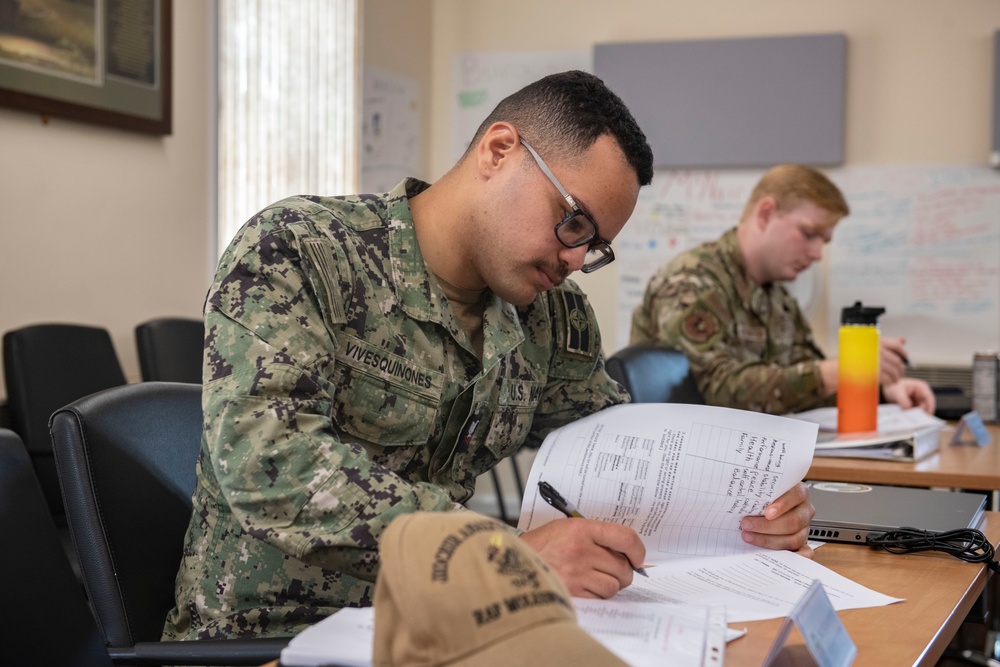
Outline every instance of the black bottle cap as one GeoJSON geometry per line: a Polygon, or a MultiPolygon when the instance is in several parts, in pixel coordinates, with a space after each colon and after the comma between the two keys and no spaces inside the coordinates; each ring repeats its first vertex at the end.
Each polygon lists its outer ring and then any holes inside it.
{"type": "Polygon", "coordinates": [[[885,312],[885,308],[881,307],[864,307],[859,300],[853,306],[842,309],[841,324],[848,324],[877,325],[879,316],[885,312]]]}

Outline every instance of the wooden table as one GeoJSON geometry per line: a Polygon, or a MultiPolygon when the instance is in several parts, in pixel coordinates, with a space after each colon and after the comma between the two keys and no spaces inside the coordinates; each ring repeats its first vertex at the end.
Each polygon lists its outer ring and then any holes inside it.
{"type": "MultiPolygon", "coordinates": [[[[941,447],[939,451],[919,461],[911,463],[890,461],[827,457],[814,457],[806,479],[921,487],[942,487],[989,492],[1000,490],[1000,425],[990,424],[986,426],[992,437],[992,444],[980,448],[974,444],[951,445],[950,441],[953,434],[953,428],[944,428],[941,437],[941,447]]],[[[994,501],[993,508],[998,508],[994,501]]]]}
{"type": "MultiPolygon", "coordinates": [[[[836,572],[886,595],[905,598],[903,602],[881,607],[840,611],[839,615],[859,651],[854,667],[934,666],[985,586],[988,572],[984,565],[963,562],[945,554],[935,553],[896,555],[858,545],[829,543],[817,549],[815,559],[836,572]]],[[[783,620],[772,619],[733,625],[747,628],[747,635],[727,644],[724,664],[728,667],[758,667],[766,656],[783,620]]],[[[777,664],[784,666],[813,665],[801,638],[794,632],[777,664]]],[[[1000,513],[986,512],[982,528],[994,545],[1000,540],[1000,513]]],[[[278,663],[272,661],[263,667],[276,667],[278,663]]]]}
{"type": "MultiPolygon", "coordinates": [[[[839,615],[859,651],[854,666],[934,665],[985,587],[988,571],[984,565],[963,562],[949,555],[932,552],[899,556],[857,545],[829,543],[816,550],[816,561],[861,584],[892,597],[906,598],[903,602],[881,607],[840,611],[839,615]]],[[[748,629],[747,635],[728,644],[725,657],[725,666],[759,666],[767,654],[783,619],[743,623],[748,629]]],[[[803,642],[796,634],[782,658],[785,665],[810,664],[803,642]]],[[[988,512],[981,528],[995,545],[1000,539],[1000,513],[988,512]]]]}

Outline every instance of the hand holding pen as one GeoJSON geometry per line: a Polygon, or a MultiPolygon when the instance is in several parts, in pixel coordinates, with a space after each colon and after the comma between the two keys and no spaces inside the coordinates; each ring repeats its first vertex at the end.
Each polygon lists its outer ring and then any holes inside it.
{"type": "Polygon", "coordinates": [[[885,336],[880,338],[880,361],[879,365],[880,375],[880,383],[885,384],[892,384],[905,376],[907,368],[912,368],[905,349],[905,339],[885,336]]]}
{"type": "MultiPolygon", "coordinates": [[[[545,501],[554,508],[561,512],[568,518],[586,518],[578,510],[547,482],[543,481],[539,481],[538,486],[540,494],[545,501]]],[[[643,576],[649,577],[644,568],[632,566],[633,571],[643,576]]]]}

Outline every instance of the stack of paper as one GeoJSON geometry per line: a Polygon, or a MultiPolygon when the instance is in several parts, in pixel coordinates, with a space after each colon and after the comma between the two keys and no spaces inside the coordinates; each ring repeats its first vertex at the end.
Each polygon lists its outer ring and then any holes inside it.
{"type": "Polygon", "coordinates": [[[904,410],[894,404],[883,404],[878,407],[878,430],[874,432],[837,434],[837,408],[833,407],[816,409],[788,416],[818,424],[819,432],[815,449],[816,456],[868,458],[903,461],[917,461],[935,452],[940,448],[940,438],[945,422],[919,408],[904,410]]]}

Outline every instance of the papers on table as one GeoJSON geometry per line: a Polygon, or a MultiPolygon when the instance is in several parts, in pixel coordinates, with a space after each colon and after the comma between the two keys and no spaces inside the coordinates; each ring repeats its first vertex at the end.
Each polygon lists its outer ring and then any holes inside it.
{"type": "MultiPolygon", "coordinates": [[[[901,600],[882,595],[835,573],[813,561],[791,553],[770,551],[696,560],[679,560],[649,568],[650,578],[634,577],[633,584],[611,600],[574,599],[579,625],[628,664],[635,666],[703,667],[705,655],[724,656],[725,643],[743,634],[727,628],[725,624],[788,616],[815,580],[819,580],[836,611],[890,604],[901,600]]],[[[369,667],[372,662],[374,631],[374,608],[345,608],[302,632],[282,651],[281,662],[284,667],[315,667],[332,664],[345,667],[369,667]]]]}
{"type": "MultiPolygon", "coordinates": [[[[607,648],[633,667],[659,667],[666,664],[675,667],[703,667],[706,651],[718,657],[720,665],[726,641],[742,635],[726,628],[725,612],[721,607],[689,606],[681,607],[658,603],[635,604],[620,600],[574,599],[579,625],[607,648]]],[[[282,667],[316,667],[333,664],[344,667],[371,667],[373,655],[374,625],[374,608],[344,608],[297,635],[281,653],[282,667]]]]}
{"type": "MultiPolygon", "coordinates": [[[[888,403],[878,405],[877,428],[879,432],[891,432],[911,430],[915,430],[929,426],[939,426],[944,424],[943,420],[933,416],[918,408],[911,408],[904,411],[898,404],[888,403]]],[[[837,407],[825,407],[787,415],[790,417],[807,421],[817,424],[820,431],[829,432],[837,432],[837,407]]]]}
{"type": "Polygon", "coordinates": [[[373,658],[374,622],[374,607],[365,608],[344,608],[306,629],[294,637],[281,652],[280,662],[283,667],[316,667],[335,664],[339,667],[371,667],[373,658]]]}
{"type": "Polygon", "coordinates": [[[903,461],[913,461],[921,459],[938,450],[940,446],[940,435],[945,422],[919,408],[903,410],[897,404],[883,404],[878,407],[878,430],[873,432],[837,434],[837,407],[820,408],[790,415],[791,417],[817,424],[820,431],[816,445],[816,456],[830,456],[881,459],[903,461]]]}
{"type": "Polygon", "coordinates": [[[787,551],[767,551],[706,559],[675,561],[647,569],[649,578],[635,577],[631,586],[620,592],[616,599],[638,602],[657,601],[680,605],[725,605],[727,622],[745,622],[786,616],[815,579],[821,581],[836,610],[881,606],[901,601],[874,591],[854,582],[811,560],[787,551]]]}

